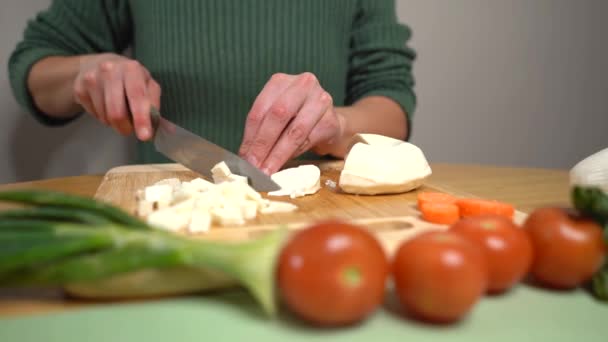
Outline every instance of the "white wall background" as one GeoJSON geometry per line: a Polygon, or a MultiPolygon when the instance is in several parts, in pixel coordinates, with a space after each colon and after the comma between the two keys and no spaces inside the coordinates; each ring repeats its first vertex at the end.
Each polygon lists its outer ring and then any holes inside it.
{"type": "Polygon", "coordinates": [[[608,40],[608,1],[600,0],[397,0],[401,19],[414,29],[412,44],[420,55],[414,70],[418,80],[417,91],[420,97],[420,105],[416,114],[413,141],[421,146],[431,161],[436,161],[560,168],[569,168],[580,159],[608,146],[608,40]]]}
{"type": "MultiPolygon", "coordinates": [[[[580,159],[608,146],[608,71],[608,19],[608,0],[504,0],[498,1],[476,0],[397,0],[400,19],[412,27],[414,34],[412,44],[419,56],[415,66],[419,104],[414,123],[413,141],[423,149],[431,162],[450,162],[557,168],[569,168],[580,159]]],[[[11,94],[6,67],[9,55],[20,37],[27,20],[49,4],[50,0],[3,0],[3,9],[0,13],[0,105],[0,177],[0,183],[91,173],[102,173],[114,166],[127,163],[132,152],[131,139],[123,138],[88,117],[64,128],[47,128],[40,125],[18,107],[11,94]]]]}

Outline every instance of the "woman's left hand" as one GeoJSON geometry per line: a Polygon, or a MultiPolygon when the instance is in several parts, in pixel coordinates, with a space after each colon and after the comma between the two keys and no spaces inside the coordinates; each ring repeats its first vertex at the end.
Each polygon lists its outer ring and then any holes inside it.
{"type": "Polygon", "coordinates": [[[333,144],[342,138],[345,128],[345,120],[343,116],[336,113],[334,109],[332,97],[322,88],[314,74],[310,73],[304,73],[297,75],[292,75],[277,73],[272,76],[257,97],[249,113],[246,121],[244,135],[239,154],[244,158],[267,174],[271,174],[277,171],[288,161],[311,149],[321,155],[330,153],[333,144]]]}

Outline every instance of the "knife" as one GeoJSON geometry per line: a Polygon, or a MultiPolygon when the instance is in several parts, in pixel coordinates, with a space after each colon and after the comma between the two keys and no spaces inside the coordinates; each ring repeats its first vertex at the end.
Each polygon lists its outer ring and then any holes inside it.
{"type": "Polygon", "coordinates": [[[156,150],[175,162],[179,163],[191,170],[212,179],[211,169],[218,163],[224,161],[233,173],[239,175],[247,177],[251,186],[258,192],[269,192],[281,189],[270,177],[239,156],[187,130],[164,118],[156,108],[151,107],[150,115],[154,133],[153,139],[156,150]]]}

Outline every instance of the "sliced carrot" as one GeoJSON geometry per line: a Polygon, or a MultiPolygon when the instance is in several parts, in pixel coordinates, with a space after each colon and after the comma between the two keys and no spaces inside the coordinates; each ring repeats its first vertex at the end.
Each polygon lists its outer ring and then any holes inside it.
{"type": "Polygon", "coordinates": [[[456,222],[460,219],[460,215],[459,208],[456,204],[450,203],[432,202],[428,202],[421,205],[420,210],[422,214],[422,218],[427,221],[432,223],[441,224],[445,224],[450,225],[456,222]]]}
{"type": "Polygon", "coordinates": [[[513,218],[515,210],[513,205],[503,202],[494,200],[480,199],[464,199],[459,199],[456,203],[460,210],[461,217],[473,216],[487,214],[494,214],[504,216],[509,218],[513,218]]]}
{"type": "Polygon", "coordinates": [[[417,204],[419,209],[425,204],[430,203],[442,203],[455,204],[458,198],[449,194],[437,192],[422,192],[417,195],[417,204]]]}

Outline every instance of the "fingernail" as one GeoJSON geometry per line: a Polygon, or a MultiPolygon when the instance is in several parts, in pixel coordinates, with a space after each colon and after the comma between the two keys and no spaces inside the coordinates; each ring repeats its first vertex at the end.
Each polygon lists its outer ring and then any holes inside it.
{"type": "Polygon", "coordinates": [[[149,138],[150,136],[150,130],[147,128],[141,128],[139,131],[139,133],[140,139],[144,140],[149,138]]]}
{"type": "Polygon", "coordinates": [[[256,167],[258,167],[258,161],[256,157],[254,156],[249,156],[247,159],[247,161],[251,164],[256,167]]]}
{"type": "Polygon", "coordinates": [[[270,168],[266,167],[262,169],[262,172],[266,174],[266,175],[270,175],[271,174],[269,169],[270,168]]]}

